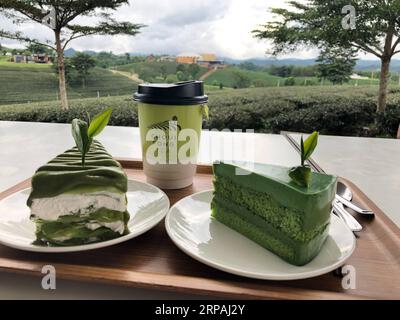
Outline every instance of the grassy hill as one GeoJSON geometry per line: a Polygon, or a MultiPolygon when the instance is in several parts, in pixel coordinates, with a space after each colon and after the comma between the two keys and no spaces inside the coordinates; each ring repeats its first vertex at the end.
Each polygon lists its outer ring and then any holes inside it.
{"type": "MultiPolygon", "coordinates": [[[[230,66],[225,69],[219,70],[215,72],[205,79],[205,83],[209,85],[216,83],[222,83],[226,87],[231,87],[231,88],[235,86],[235,73],[238,73],[250,79],[251,83],[256,86],[260,86],[260,84],[265,87],[271,87],[284,86],[286,78],[281,77],[272,75],[265,71],[255,71],[245,70],[234,66],[230,66]]],[[[299,86],[306,85],[321,85],[321,81],[315,77],[295,77],[295,85],[299,86]]],[[[380,83],[378,79],[369,80],[365,79],[366,80],[350,80],[348,85],[355,85],[356,83],[359,85],[376,85],[380,83]]],[[[323,85],[332,85],[332,83],[328,81],[324,81],[323,85]]]]}
{"type": "Polygon", "coordinates": [[[127,64],[119,66],[117,66],[113,69],[120,71],[131,72],[138,73],[141,69],[145,68],[149,68],[155,72],[160,73],[162,68],[160,67],[165,66],[168,74],[175,74],[178,63],[165,61],[166,62],[140,62],[127,64]]]}
{"type": "MultiPolygon", "coordinates": [[[[58,93],[58,79],[51,66],[40,64],[19,64],[7,62],[3,58],[0,62],[0,104],[5,104],[56,100],[58,93]]],[[[105,69],[94,68],[88,78],[84,89],[81,83],[73,83],[67,86],[69,99],[97,97],[97,91],[102,96],[112,96],[128,94],[132,94],[137,86],[135,82],[123,76],[115,74],[105,69]]]]}
{"type": "Polygon", "coordinates": [[[266,72],[260,71],[254,71],[244,70],[237,67],[227,67],[226,69],[220,70],[215,72],[205,79],[205,83],[211,85],[215,82],[221,83],[226,87],[234,87],[234,74],[239,73],[251,79],[252,83],[256,80],[260,80],[264,82],[266,86],[276,86],[278,81],[282,79],[282,78],[271,75],[266,72]]]}
{"type": "MultiPolygon", "coordinates": [[[[118,66],[113,69],[124,72],[135,73],[141,75],[145,74],[147,77],[154,78],[160,77],[162,68],[165,68],[167,75],[176,75],[178,63],[174,62],[164,61],[159,62],[140,62],[134,63],[118,66]]],[[[200,71],[196,77],[199,77],[208,71],[208,69],[200,66],[200,71]]]]}

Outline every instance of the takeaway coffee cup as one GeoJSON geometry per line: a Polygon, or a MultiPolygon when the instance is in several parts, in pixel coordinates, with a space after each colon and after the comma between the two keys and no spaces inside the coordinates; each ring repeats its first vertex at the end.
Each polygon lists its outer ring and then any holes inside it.
{"type": "Polygon", "coordinates": [[[203,81],[190,81],[173,84],[141,84],[138,88],[138,92],[134,94],[134,100],[139,102],[139,123],[141,138],[143,161],[143,169],[149,183],[164,189],[179,189],[192,185],[196,167],[202,123],[202,118],[209,98],[204,93],[203,81]]]}

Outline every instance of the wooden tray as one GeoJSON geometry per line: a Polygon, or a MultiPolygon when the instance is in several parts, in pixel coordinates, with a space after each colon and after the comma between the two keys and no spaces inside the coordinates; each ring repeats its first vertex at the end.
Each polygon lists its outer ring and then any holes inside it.
{"type": "MultiPolygon", "coordinates": [[[[356,290],[344,290],[341,285],[342,279],[334,272],[315,278],[304,280],[279,282],[255,280],[239,277],[213,269],[198,262],[181,252],[171,241],[166,234],[163,222],[150,231],[139,237],[119,245],[97,250],[79,253],[53,254],[43,254],[20,251],[0,245],[0,271],[43,276],[40,271],[43,265],[51,264],[56,267],[58,277],[83,281],[110,283],[117,285],[146,288],[230,298],[251,299],[360,299],[368,298],[391,299],[400,299],[400,230],[385,215],[379,208],[375,205],[351,182],[343,181],[354,191],[354,200],[360,204],[375,211],[377,217],[372,220],[357,216],[365,229],[358,238],[356,251],[347,263],[356,267],[356,290]]],[[[182,190],[166,191],[172,204],[190,194],[212,188],[212,178],[211,167],[199,165],[193,186],[182,190]]],[[[131,179],[145,180],[141,162],[127,159],[119,159],[131,179]]],[[[29,186],[29,179],[0,194],[0,200],[13,193],[29,186]]]]}

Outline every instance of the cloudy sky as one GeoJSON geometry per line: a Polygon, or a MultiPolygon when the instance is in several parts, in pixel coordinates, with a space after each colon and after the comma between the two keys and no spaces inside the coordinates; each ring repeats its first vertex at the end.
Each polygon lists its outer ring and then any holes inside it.
{"type": "MultiPolygon", "coordinates": [[[[213,52],[222,57],[229,57],[239,59],[259,57],[266,57],[267,43],[255,39],[251,33],[254,28],[272,18],[268,11],[272,7],[281,7],[286,5],[284,0],[199,0],[195,1],[181,0],[132,0],[129,5],[121,7],[115,15],[118,19],[147,25],[140,35],[133,37],[116,36],[112,37],[91,37],[76,40],[69,45],[78,50],[112,51],[118,53],[132,52],[136,53],[175,54],[186,52],[200,53],[213,52]]],[[[50,30],[36,24],[19,25],[18,30],[42,40],[46,38],[52,39],[50,30]]],[[[283,57],[309,58],[317,56],[315,51],[303,51],[283,57]]],[[[17,27],[0,16],[0,28],[16,31],[17,27]]],[[[16,43],[9,40],[2,40],[2,44],[16,46],[16,43]]]]}

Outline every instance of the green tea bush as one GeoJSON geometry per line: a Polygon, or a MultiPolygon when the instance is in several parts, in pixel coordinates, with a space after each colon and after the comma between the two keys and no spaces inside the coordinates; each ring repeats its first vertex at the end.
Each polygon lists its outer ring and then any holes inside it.
{"type": "Polygon", "coordinates": [[[378,114],[377,117],[376,125],[377,125],[378,134],[385,136],[394,137],[397,135],[398,127],[399,129],[400,119],[400,109],[399,105],[389,105],[387,108],[386,112],[378,114]]]}
{"type": "Polygon", "coordinates": [[[93,116],[108,107],[112,107],[113,111],[112,118],[108,124],[118,126],[138,126],[137,105],[132,100],[132,96],[121,96],[117,97],[82,99],[70,100],[70,109],[67,111],[62,111],[59,102],[48,102],[27,104],[0,106],[0,120],[17,121],[43,122],[60,123],[69,123],[75,118],[80,118],[84,119],[86,112],[93,116]]]}
{"type": "MultiPolygon", "coordinates": [[[[204,129],[253,129],[257,132],[271,133],[278,133],[282,130],[289,131],[309,132],[317,130],[324,134],[357,136],[362,135],[395,137],[400,121],[400,90],[391,89],[389,96],[389,103],[387,111],[381,114],[376,114],[376,87],[318,87],[257,88],[234,90],[223,90],[209,91],[210,119],[204,122],[204,129]]],[[[45,122],[68,123],[75,117],[83,118],[86,111],[93,115],[108,107],[112,107],[114,111],[109,125],[122,126],[138,126],[137,105],[132,99],[131,95],[125,96],[70,100],[70,110],[62,112],[59,102],[48,102],[14,105],[6,105],[0,106],[0,120],[45,122]]]]}

